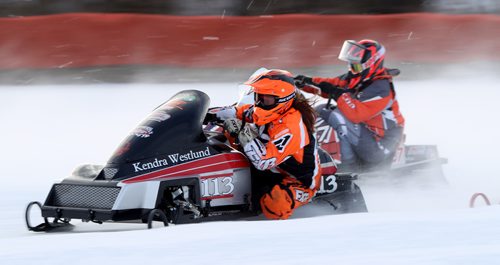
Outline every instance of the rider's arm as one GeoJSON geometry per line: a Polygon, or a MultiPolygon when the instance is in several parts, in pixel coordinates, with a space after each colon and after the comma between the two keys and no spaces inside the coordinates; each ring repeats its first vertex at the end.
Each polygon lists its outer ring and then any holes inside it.
{"type": "Polygon", "coordinates": [[[329,93],[326,92],[322,87],[322,83],[326,83],[331,85],[335,87],[343,87],[347,86],[347,82],[344,77],[345,76],[340,76],[332,78],[313,77],[312,80],[313,84],[305,84],[304,87],[300,88],[302,90],[306,92],[316,94],[321,96],[324,98],[329,98],[329,93]],[[320,90],[317,89],[320,88],[320,90]]]}
{"type": "Polygon", "coordinates": [[[237,107],[236,108],[236,118],[243,120],[245,119],[246,122],[252,122],[253,120],[252,116],[253,112],[253,104],[247,104],[237,107]]]}
{"type": "Polygon", "coordinates": [[[341,76],[331,78],[315,77],[312,78],[312,80],[315,84],[319,84],[323,82],[329,83],[335,86],[339,86],[342,87],[347,85],[346,80],[342,79],[343,75],[341,76]]]}
{"type": "Polygon", "coordinates": [[[226,121],[225,120],[237,118],[238,119],[243,120],[243,116],[244,117],[246,118],[246,122],[251,122],[251,114],[252,114],[251,110],[253,106],[252,104],[245,104],[247,105],[237,106],[229,106],[220,108],[215,114],[218,119],[222,121],[226,121]]]}
{"type": "MultiPolygon", "coordinates": [[[[303,147],[309,143],[309,140],[306,128],[301,119],[293,122],[296,124],[286,124],[286,120],[283,124],[274,125],[269,131],[269,141],[264,145],[260,139],[256,138],[244,146],[244,151],[256,168],[260,170],[269,170],[279,165],[291,156],[300,157],[296,160],[302,160],[303,147]]],[[[290,122],[291,122],[291,119],[286,119],[290,122]]]]}
{"type": "Polygon", "coordinates": [[[376,80],[358,94],[358,98],[356,98],[349,93],[345,93],[337,99],[337,107],[346,117],[348,119],[354,123],[361,123],[369,120],[380,113],[384,110],[392,105],[393,99],[393,94],[391,90],[389,82],[386,80],[376,80]]]}

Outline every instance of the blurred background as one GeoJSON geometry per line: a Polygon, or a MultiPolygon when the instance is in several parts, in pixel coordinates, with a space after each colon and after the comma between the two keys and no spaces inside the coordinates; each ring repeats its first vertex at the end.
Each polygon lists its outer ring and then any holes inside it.
{"type": "Polygon", "coordinates": [[[386,66],[401,68],[403,79],[431,78],[443,75],[472,75],[470,69],[482,73],[494,73],[498,68],[500,41],[500,1],[496,0],[360,0],[356,1],[342,0],[293,1],[273,0],[153,0],[145,1],[122,0],[0,0],[0,84],[105,83],[121,83],[138,82],[145,83],[242,81],[258,67],[283,68],[293,72],[326,76],[337,75],[347,68],[336,59],[343,40],[371,38],[379,41],[387,47],[386,66]],[[458,64],[462,66],[460,72],[447,68],[458,64]]]}
{"type": "Polygon", "coordinates": [[[421,12],[435,12],[455,14],[487,13],[494,14],[500,12],[500,4],[495,0],[379,0],[359,0],[355,1],[343,0],[296,0],[292,1],[280,0],[149,0],[145,1],[129,0],[0,0],[0,16],[17,16],[40,15],[74,12],[98,12],[131,13],[166,14],[175,15],[205,15],[254,16],[278,14],[304,13],[313,14],[375,14],[421,12]]]}

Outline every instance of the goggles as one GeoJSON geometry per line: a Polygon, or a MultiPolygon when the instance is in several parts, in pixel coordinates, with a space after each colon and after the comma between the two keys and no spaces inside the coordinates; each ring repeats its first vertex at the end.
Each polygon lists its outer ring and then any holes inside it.
{"type": "Polygon", "coordinates": [[[267,110],[273,109],[277,105],[278,101],[278,97],[272,95],[268,95],[260,94],[255,93],[255,104],[256,106],[261,108],[267,110]]]}
{"type": "Polygon", "coordinates": [[[270,110],[276,107],[278,104],[287,102],[295,98],[295,92],[293,92],[293,93],[285,97],[280,98],[276,96],[263,94],[259,94],[255,93],[255,106],[259,107],[266,110],[270,110]]]}
{"type": "Polygon", "coordinates": [[[350,70],[351,72],[355,74],[360,73],[364,70],[363,64],[359,63],[351,63],[349,64],[350,70]]]}

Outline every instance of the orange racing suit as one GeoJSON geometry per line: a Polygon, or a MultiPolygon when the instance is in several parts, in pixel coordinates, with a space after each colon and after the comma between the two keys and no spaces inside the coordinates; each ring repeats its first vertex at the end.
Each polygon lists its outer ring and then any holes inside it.
{"type": "MultiPolygon", "coordinates": [[[[252,176],[253,180],[262,183],[266,183],[263,194],[260,198],[260,206],[265,216],[272,219],[287,219],[296,208],[309,202],[315,194],[320,185],[321,171],[315,136],[313,132],[308,131],[298,110],[292,108],[279,118],[259,128],[259,137],[252,143],[246,145],[243,149],[257,170],[264,171],[252,176]]],[[[249,122],[253,122],[251,116],[253,105],[249,104],[236,108],[236,118],[249,122]]]]}

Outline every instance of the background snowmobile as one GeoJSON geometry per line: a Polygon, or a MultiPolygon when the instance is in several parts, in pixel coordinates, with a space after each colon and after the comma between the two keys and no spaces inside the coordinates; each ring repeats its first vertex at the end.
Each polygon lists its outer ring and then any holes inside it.
{"type": "MultiPolygon", "coordinates": [[[[399,145],[393,157],[377,166],[368,167],[360,163],[357,172],[356,172],[361,180],[369,178],[391,177],[394,178],[407,178],[416,174],[426,175],[443,184],[447,182],[442,169],[442,165],[447,163],[447,159],[439,156],[438,150],[436,145],[405,145],[405,136],[402,141],[399,145]]],[[[339,171],[343,171],[341,164],[341,157],[339,139],[336,131],[331,127],[320,117],[318,117],[315,125],[317,133],[318,141],[322,149],[329,153],[337,165],[339,165],[339,171]]]]}
{"type": "MultiPolygon", "coordinates": [[[[105,165],[86,165],[76,168],[72,175],[53,185],[44,203],[34,201],[28,204],[25,214],[27,227],[32,231],[49,231],[56,228],[71,227],[70,222],[74,218],[98,223],[134,221],[146,223],[150,229],[154,221],[162,221],[165,226],[171,223],[177,224],[216,220],[233,220],[257,215],[258,211],[252,201],[252,181],[249,162],[243,154],[224,142],[222,133],[203,129],[202,124],[210,103],[209,97],[201,91],[190,90],[180,92],[157,108],[136,127],[120,145],[105,165]],[[31,225],[31,211],[34,205],[40,207],[44,222],[36,226],[31,225]]],[[[324,151],[321,156],[321,162],[324,173],[322,185],[313,203],[328,203],[331,213],[363,212],[367,210],[363,196],[359,188],[354,182],[356,174],[336,174],[333,159],[324,151]]]]}
{"type": "MultiPolygon", "coordinates": [[[[404,136],[393,156],[387,160],[375,166],[367,166],[359,163],[356,172],[361,180],[369,178],[385,178],[389,177],[396,181],[418,174],[420,178],[426,177],[430,177],[434,183],[446,184],[446,179],[443,173],[442,165],[447,163],[447,159],[439,156],[438,150],[436,145],[406,145],[405,140],[406,136],[404,136]]],[[[318,117],[315,124],[318,142],[323,150],[329,153],[335,162],[339,167],[339,171],[343,171],[339,140],[337,133],[334,128],[330,126],[320,117],[318,117]]],[[[337,106],[328,99],[326,106],[333,109],[337,106]]],[[[397,73],[395,75],[399,74],[399,70],[391,69],[397,73]]]]}

